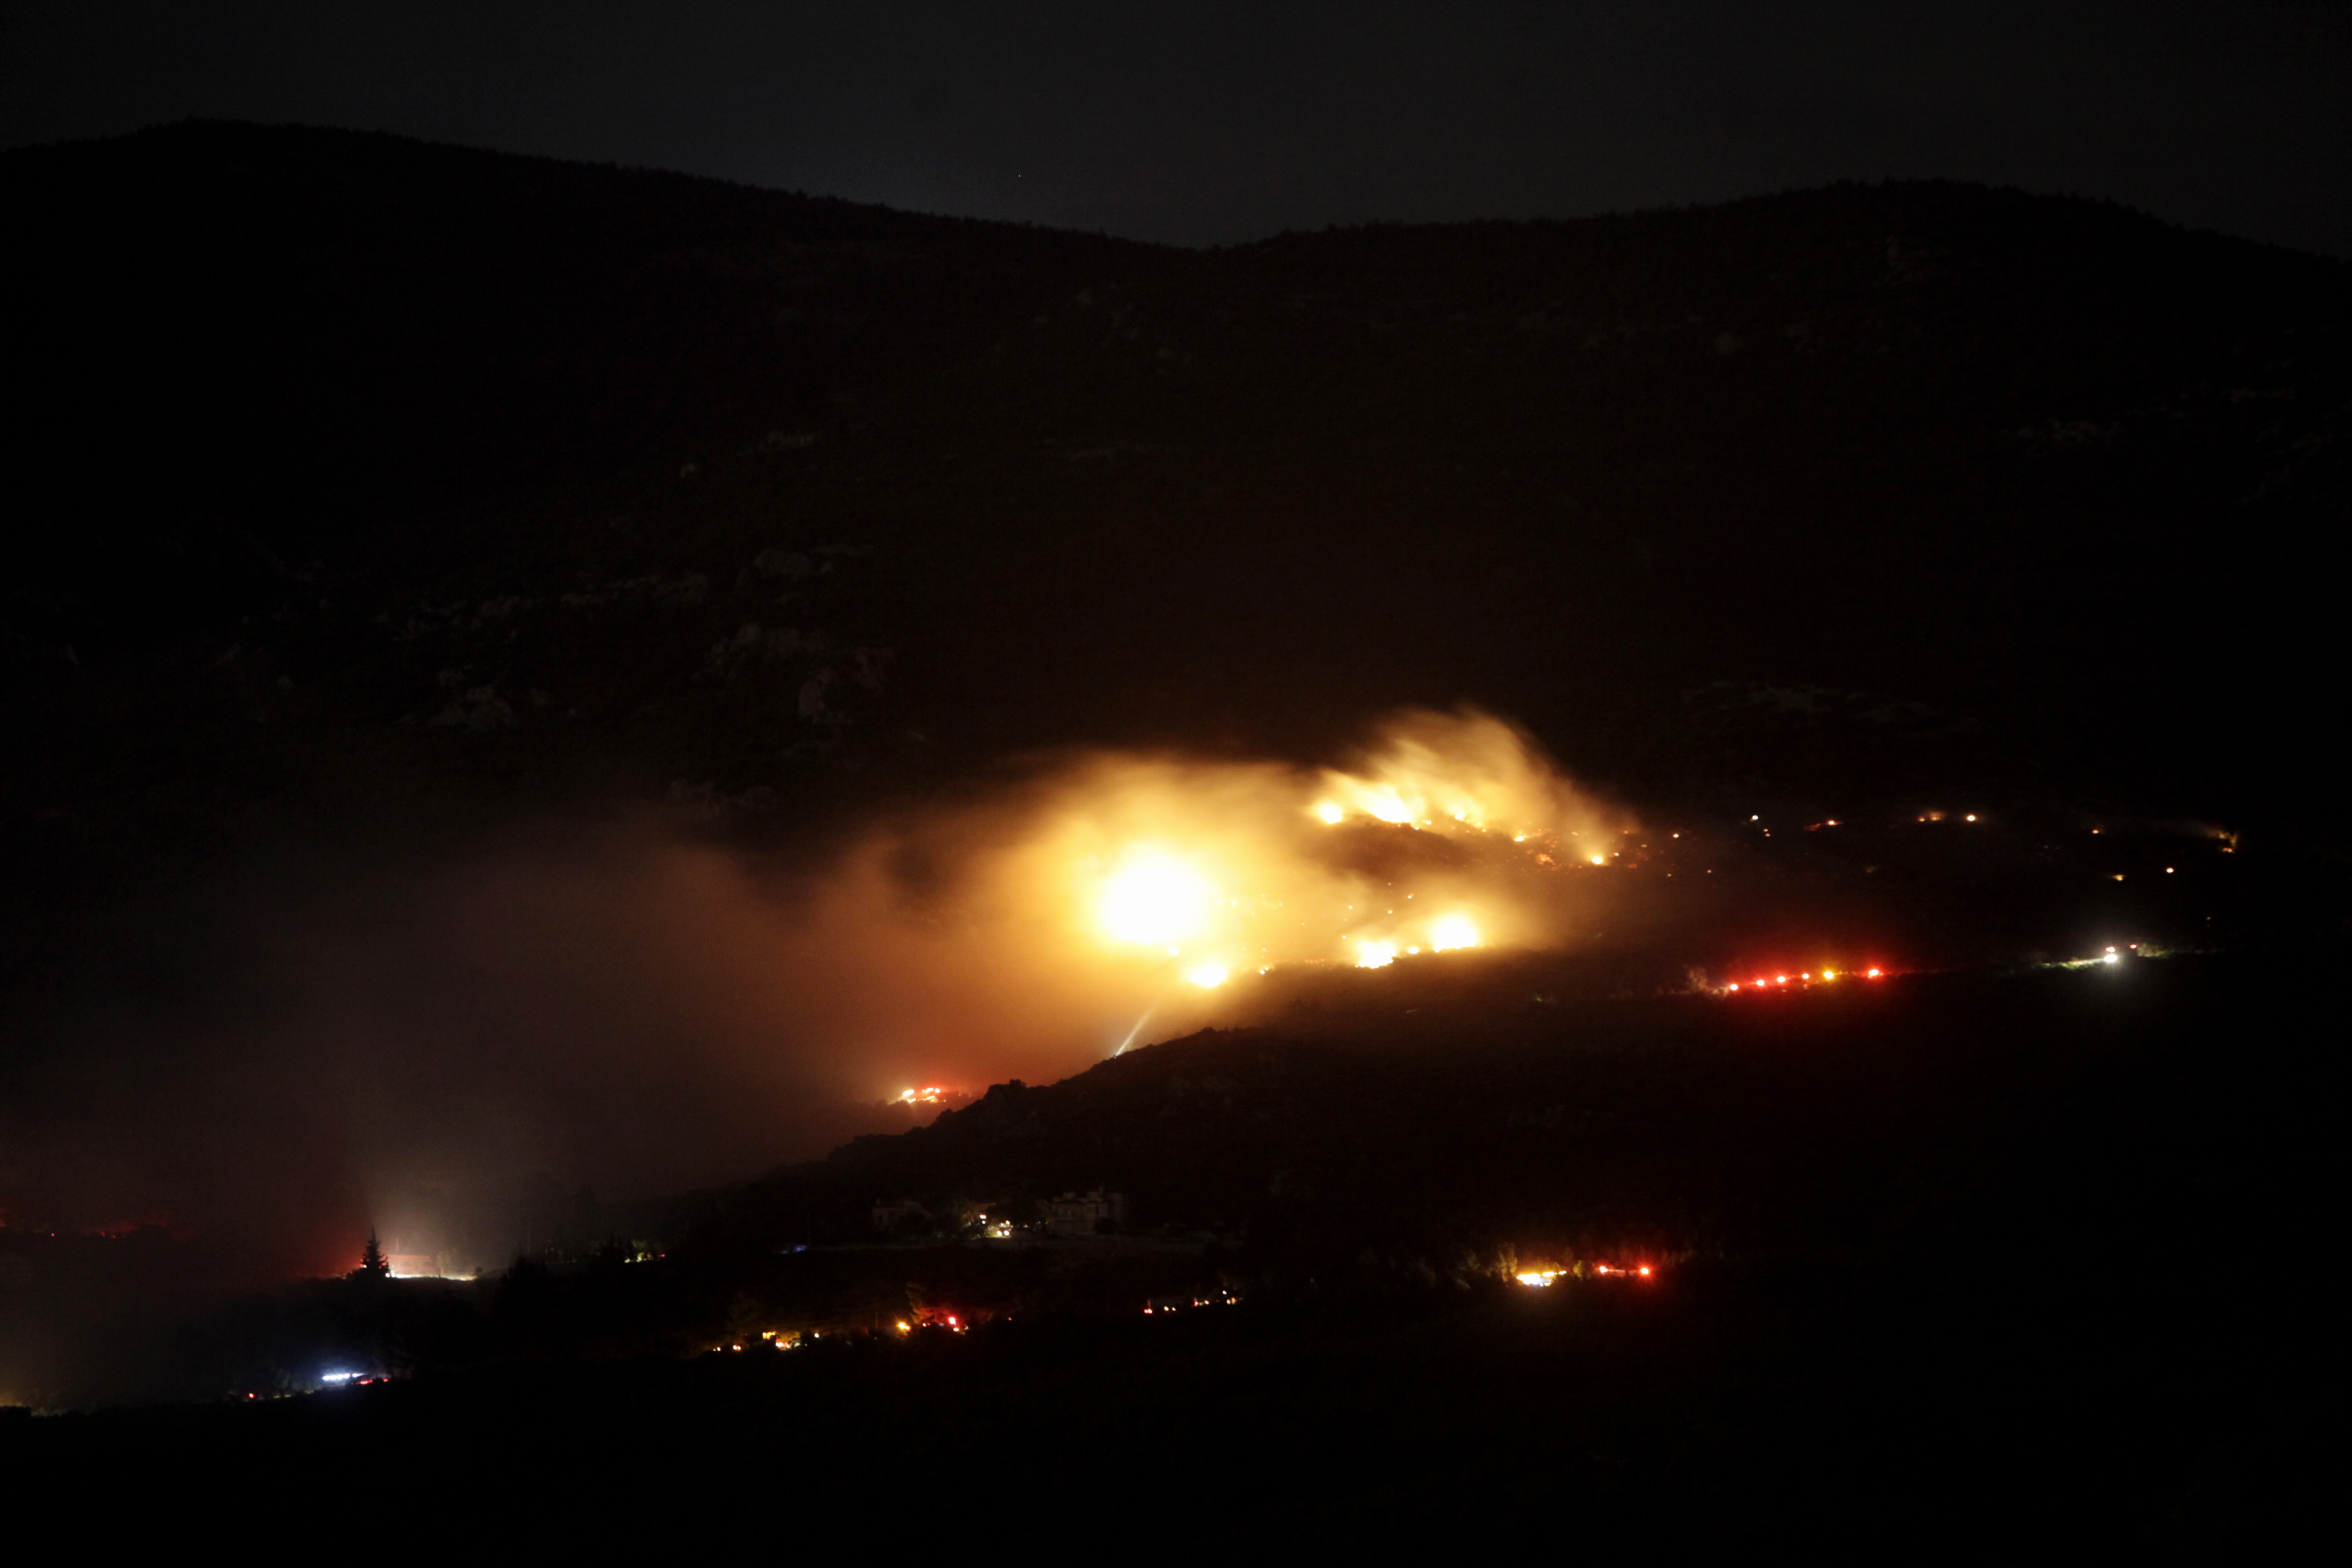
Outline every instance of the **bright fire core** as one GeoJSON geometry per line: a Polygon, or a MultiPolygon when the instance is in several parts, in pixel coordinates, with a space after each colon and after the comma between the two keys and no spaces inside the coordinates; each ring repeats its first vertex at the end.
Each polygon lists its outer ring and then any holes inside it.
{"type": "Polygon", "coordinates": [[[1213,989],[1242,970],[1304,961],[1382,968],[1405,955],[1543,942],[1567,864],[1604,864],[1622,829],[1555,772],[1521,733],[1489,717],[1412,714],[1395,722],[1358,771],[1308,773],[1275,767],[1108,762],[1068,789],[1047,840],[1075,872],[1094,942],[1196,988],[1213,989]]]}
{"type": "Polygon", "coordinates": [[[1150,1031],[1181,1032],[1218,1013],[1247,1008],[1242,984],[1280,965],[1385,966],[1464,952],[1552,947],[1590,928],[1590,910],[1612,889],[1627,822],[1573,786],[1517,729],[1489,716],[1413,712],[1391,721],[1350,765],[1330,768],[1128,753],[1083,754],[961,806],[908,814],[864,840],[815,889],[787,975],[824,977],[794,997],[796,1013],[833,1037],[854,1039],[886,1096],[911,1082],[968,1081],[1038,1051],[1108,1052],[1150,1031]]]}

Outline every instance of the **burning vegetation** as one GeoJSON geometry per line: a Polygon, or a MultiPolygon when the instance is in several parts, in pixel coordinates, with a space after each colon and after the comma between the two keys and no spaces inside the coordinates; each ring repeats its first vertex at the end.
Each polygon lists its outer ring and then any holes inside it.
{"type": "Polygon", "coordinates": [[[846,1084],[911,1107],[951,1103],[947,1085],[1085,1064],[1145,1038],[1184,1031],[1229,1007],[1241,982],[1282,970],[1375,969],[1424,954],[1471,950],[1501,952],[1562,946],[1603,897],[1601,868],[1619,862],[1632,820],[1570,782],[1524,731],[1491,715],[1410,711],[1391,719],[1352,764],[1321,769],[1159,754],[1097,752],[1063,760],[980,802],[908,812],[859,840],[785,908],[772,945],[801,1017],[821,1019],[846,1084]]]}
{"type": "Polygon", "coordinates": [[[1356,771],[1295,772],[1279,768],[1117,760],[1083,767],[1049,810],[1040,837],[1018,856],[1024,870],[1066,867],[1096,941],[1139,970],[1211,990],[1238,973],[1292,962],[1384,967],[1400,954],[1477,947],[1551,946],[1560,932],[1559,905],[1585,892],[1564,880],[1570,867],[1608,865],[1629,825],[1564,778],[1525,733],[1490,715],[1409,712],[1391,721],[1356,771]]]}

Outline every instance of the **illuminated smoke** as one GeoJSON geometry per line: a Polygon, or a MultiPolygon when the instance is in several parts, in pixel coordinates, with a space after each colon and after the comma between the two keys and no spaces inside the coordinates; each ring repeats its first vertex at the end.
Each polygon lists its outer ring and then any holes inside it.
{"type": "Polygon", "coordinates": [[[1163,1031],[1199,1022],[1234,979],[1286,965],[1383,966],[1402,957],[1464,949],[1550,947],[1602,893],[1592,867],[1610,861],[1627,824],[1569,782],[1520,731],[1488,715],[1411,712],[1391,721],[1358,760],[1328,770],[1113,752],[1078,755],[982,805],[921,812],[876,831],[807,890],[799,929],[780,944],[779,960],[815,985],[799,1010],[829,1019],[848,1071],[895,1080],[1069,1071],[1119,1047],[1139,1008],[1155,1008],[1163,1031]]]}
{"type": "Polygon", "coordinates": [[[372,1226],[394,1251],[492,1267],[563,1227],[616,1223],[591,1204],[726,1181],[908,1121],[909,1085],[926,1106],[1013,1076],[1049,1080],[1243,1007],[1261,972],[1307,964],[1341,970],[1462,950],[1557,946],[1607,895],[1623,821],[1572,786],[1517,730],[1488,716],[1408,713],[1384,727],[1360,756],[1329,769],[1104,752],[1060,757],[983,798],[899,812],[798,875],[646,818],[554,826],[423,869],[342,873],[222,893],[207,924],[235,931],[199,988],[173,1002],[85,1018],[47,1085],[0,1124],[0,1203],[79,1226],[166,1211],[186,1235],[253,1234],[255,1272],[344,1268],[372,1226]]]}

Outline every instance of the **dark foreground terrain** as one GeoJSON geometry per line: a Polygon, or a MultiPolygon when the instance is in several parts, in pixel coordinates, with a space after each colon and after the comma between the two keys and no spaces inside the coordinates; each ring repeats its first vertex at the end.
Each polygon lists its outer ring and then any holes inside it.
{"type": "MultiPolygon", "coordinates": [[[[517,1270],[460,1301],[445,1287],[344,1286],[341,1325],[394,1348],[404,1375],[337,1392],[10,1420],[0,1427],[12,1476],[164,1478],[163,1485],[492,1500],[549,1519],[694,1520],[739,1510],[795,1529],[971,1530],[1024,1542],[1116,1540],[1129,1548],[1421,1542],[1634,1546],[1767,1537],[1907,1552],[2033,1539],[2140,1552],[2235,1541],[2288,1500],[2273,1449],[2297,1394],[2289,1343],[2302,1298],[2284,1244],[2310,1174],[2300,1105],[2315,1080],[2305,1025],[2327,987],[2314,954],[2276,954],[1895,980],[1874,992],[1598,1005],[1539,1018],[1460,1016],[1415,1032],[1347,1026],[1212,1034],[1137,1053],[1049,1089],[1005,1089],[937,1124],[705,1199],[664,1258],[517,1270]],[[1038,1193],[1108,1180],[1131,1192],[1134,1239],[1045,1249],[970,1241],[877,1245],[866,1220],[876,1196],[1038,1193]],[[1146,1315],[1143,1300],[1179,1283],[1240,1301],[1146,1315]],[[843,1328],[842,1301],[885,1300],[874,1334],[843,1328]],[[822,1320],[834,1329],[785,1352],[760,1336],[822,1320]],[[1539,1289],[1507,1277],[1542,1263],[1582,1268],[1539,1289]],[[1654,1267],[1649,1280],[1600,1273],[1609,1260],[1654,1267]],[[890,1311],[934,1323],[900,1334],[890,1311]]],[[[314,1305],[190,1342],[219,1374],[325,1321],[314,1305]]]]}

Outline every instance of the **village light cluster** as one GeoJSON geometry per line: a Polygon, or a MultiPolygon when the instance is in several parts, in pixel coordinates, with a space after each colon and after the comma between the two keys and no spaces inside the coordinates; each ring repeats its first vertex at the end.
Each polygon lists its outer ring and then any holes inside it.
{"type": "Polygon", "coordinates": [[[1877,965],[1861,969],[1842,971],[1830,967],[1791,974],[1784,973],[1757,977],[1748,982],[1731,982],[1720,988],[1726,993],[1753,993],[1796,986],[1801,988],[1857,979],[1874,981],[1885,977],[1886,972],[1877,965]]]}
{"type": "MultiPolygon", "coordinates": [[[[1574,1268],[1548,1268],[1518,1271],[1512,1278],[1520,1286],[1530,1288],[1548,1288],[1563,1278],[1585,1276],[1585,1266],[1580,1264],[1574,1268]]],[[[1624,1266],[1596,1262],[1590,1265],[1589,1277],[1641,1280],[1652,1279],[1655,1277],[1654,1265],[1644,1263],[1624,1266]]]]}

